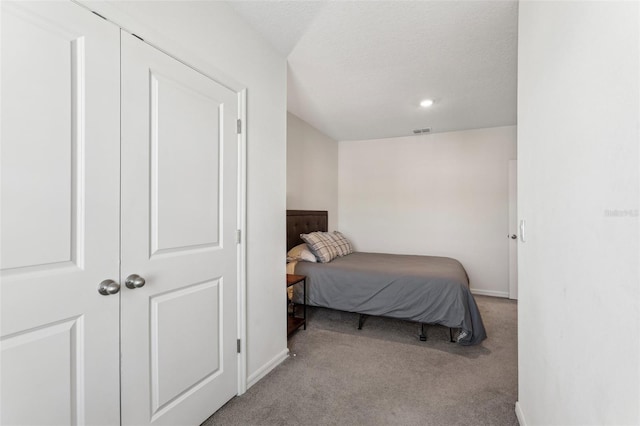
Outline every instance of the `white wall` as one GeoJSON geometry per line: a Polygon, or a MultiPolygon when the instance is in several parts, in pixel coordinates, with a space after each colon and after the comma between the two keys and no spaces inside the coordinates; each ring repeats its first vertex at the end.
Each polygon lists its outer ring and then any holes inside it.
{"type": "Polygon", "coordinates": [[[285,277],[284,254],[286,250],[285,234],[286,184],[286,60],[245,23],[229,6],[222,2],[127,2],[100,2],[84,1],[88,6],[134,32],[146,40],[238,90],[246,87],[248,99],[247,160],[247,324],[248,328],[247,369],[250,384],[287,356],[285,302],[283,284],[285,277]]]}
{"type": "Polygon", "coordinates": [[[639,205],[639,30],[640,14],[638,2],[522,2],[519,7],[519,87],[518,96],[519,216],[526,221],[526,242],[519,244],[519,400],[516,409],[522,424],[535,425],[640,425],[640,298],[638,209],[639,205]]]}
{"type": "Polygon", "coordinates": [[[293,114],[287,113],[287,208],[303,210],[328,210],[329,230],[335,230],[337,225],[338,205],[338,143],[293,114]]]}
{"type": "Polygon", "coordinates": [[[358,141],[340,141],[339,146],[339,228],[352,240],[359,251],[447,256],[459,259],[469,274],[472,289],[478,293],[508,297],[508,160],[516,158],[516,126],[503,127],[386,139],[358,141]]]}

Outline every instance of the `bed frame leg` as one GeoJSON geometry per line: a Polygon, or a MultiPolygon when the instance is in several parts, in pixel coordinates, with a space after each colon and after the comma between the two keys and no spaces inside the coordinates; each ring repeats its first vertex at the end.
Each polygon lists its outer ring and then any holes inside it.
{"type": "Polygon", "coordinates": [[[419,340],[422,341],[427,341],[427,336],[425,332],[425,324],[423,323],[421,323],[421,331],[419,336],[419,340]]]}
{"type": "Polygon", "coordinates": [[[451,343],[455,343],[453,329],[451,328],[449,328],[450,334],[450,341],[451,343]]]}
{"type": "Polygon", "coordinates": [[[362,330],[362,329],[366,316],[365,314],[359,314],[358,326],[358,330],[362,330]]]}

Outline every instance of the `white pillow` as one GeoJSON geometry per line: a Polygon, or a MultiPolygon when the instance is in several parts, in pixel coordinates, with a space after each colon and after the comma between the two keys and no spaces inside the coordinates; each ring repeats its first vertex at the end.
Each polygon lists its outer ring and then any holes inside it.
{"type": "Polygon", "coordinates": [[[310,262],[317,262],[316,256],[311,252],[306,244],[303,243],[296,246],[287,252],[287,257],[288,261],[291,260],[300,260],[310,262]]]}

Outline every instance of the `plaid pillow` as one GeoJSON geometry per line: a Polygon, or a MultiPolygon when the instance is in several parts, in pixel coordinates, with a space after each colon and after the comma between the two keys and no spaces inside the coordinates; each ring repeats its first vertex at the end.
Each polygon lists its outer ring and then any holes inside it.
{"type": "Polygon", "coordinates": [[[324,233],[322,232],[313,232],[309,234],[301,234],[300,236],[303,241],[307,243],[308,247],[315,255],[321,263],[327,263],[329,262],[338,256],[338,252],[334,246],[333,239],[324,233]]]}
{"type": "Polygon", "coordinates": [[[337,251],[339,256],[344,256],[353,253],[353,248],[349,240],[341,233],[337,231],[332,232],[334,233],[327,233],[332,240],[337,251]]]}

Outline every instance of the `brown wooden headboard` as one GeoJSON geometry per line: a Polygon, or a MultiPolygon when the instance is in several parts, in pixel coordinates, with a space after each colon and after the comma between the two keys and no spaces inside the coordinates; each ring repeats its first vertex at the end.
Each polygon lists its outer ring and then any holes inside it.
{"type": "Polygon", "coordinates": [[[287,210],[287,251],[299,244],[303,243],[300,237],[300,234],[317,231],[328,232],[328,211],[294,210],[287,210]]]}

